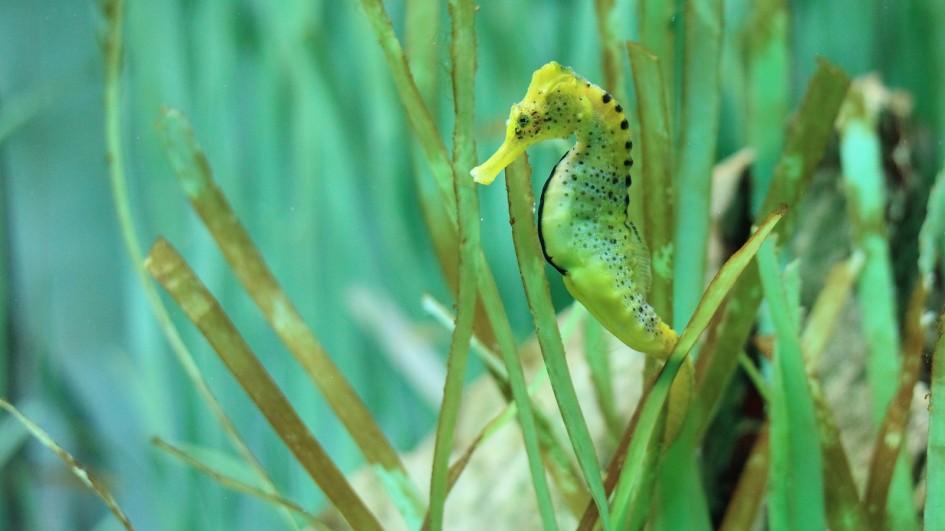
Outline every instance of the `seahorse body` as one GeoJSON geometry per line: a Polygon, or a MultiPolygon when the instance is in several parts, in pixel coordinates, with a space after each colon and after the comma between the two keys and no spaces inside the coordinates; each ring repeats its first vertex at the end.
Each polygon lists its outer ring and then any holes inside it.
{"type": "MultiPolygon", "coordinates": [[[[524,99],[512,107],[507,125],[506,139],[494,155],[471,172],[478,183],[490,184],[499,172],[524,152],[528,146],[541,141],[575,135],[576,142],[553,169],[542,191],[539,209],[539,234],[546,260],[562,274],[567,288],[610,332],[631,348],[661,360],[668,358],[676,340],[676,333],[661,320],[645,298],[650,286],[650,263],[647,248],[628,216],[632,143],[627,119],[622,108],[608,92],[575,74],[571,69],[552,61],[536,71],[524,99]]],[[[692,377],[692,366],[686,364],[674,385],[671,410],[687,404],[692,377]]],[[[674,429],[672,417],[667,426],[668,433],[674,429]]]]}
{"type": "Polygon", "coordinates": [[[645,245],[628,217],[632,141],[623,109],[606,91],[578,76],[568,68],[552,62],[536,71],[523,101],[513,106],[509,120],[506,141],[490,159],[472,172],[478,182],[487,183],[531,144],[548,139],[575,135],[576,143],[555,167],[543,189],[539,209],[539,229],[545,258],[563,275],[566,287],[609,330],[631,348],[661,359],[668,355],[675,341],[675,333],[657,315],[645,298],[650,282],[650,263],[645,245]]]}

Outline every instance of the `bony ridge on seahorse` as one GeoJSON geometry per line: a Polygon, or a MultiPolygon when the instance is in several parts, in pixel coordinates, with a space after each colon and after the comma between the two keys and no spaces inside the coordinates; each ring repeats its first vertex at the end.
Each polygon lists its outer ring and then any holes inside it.
{"type": "MultiPolygon", "coordinates": [[[[539,237],[546,260],[561,273],[567,290],[609,331],[629,347],[662,361],[670,355],[677,339],[675,331],[662,321],[646,299],[650,284],[650,262],[646,246],[628,216],[632,143],[624,110],[609,93],[556,62],[550,62],[535,72],[523,100],[512,106],[504,142],[490,158],[470,172],[477,183],[488,184],[531,145],[546,140],[575,136],[576,142],[553,168],[543,188],[538,210],[539,237]]],[[[688,360],[674,382],[670,394],[664,438],[671,440],[682,423],[691,392],[693,376],[692,364],[688,360]]]]}

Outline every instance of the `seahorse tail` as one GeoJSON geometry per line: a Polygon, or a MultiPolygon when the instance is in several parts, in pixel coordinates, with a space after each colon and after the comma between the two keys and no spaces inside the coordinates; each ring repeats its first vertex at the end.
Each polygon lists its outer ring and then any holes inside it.
{"type": "Polygon", "coordinates": [[[671,387],[666,408],[666,419],[663,436],[664,447],[674,441],[684,423],[691,399],[694,386],[694,367],[691,359],[687,358],[681,367],[671,387]]]}
{"type": "MultiPolygon", "coordinates": [[[[675,439],[685,419],[688,410],[694,384],[694,367],[690,358],[687,358],[679,370],[671,387],[667,405],[666,421],[664,427],[663,441],[666,446],[675,439]]],[[[670,356],[678,339],[676,332],[664,322],[659,323],[659,332],[663,345],[661,356],[664,360],[670,356]]]]}
{"type": "Polygon", "coordinates": [[[658,327],[658,334],[661,344],[661,351],[658,355],[659,358],[665,361],[672,353],[673,350],[678,339],[676,332],[668,325],[664,322],[660,320],[658,327]]]}

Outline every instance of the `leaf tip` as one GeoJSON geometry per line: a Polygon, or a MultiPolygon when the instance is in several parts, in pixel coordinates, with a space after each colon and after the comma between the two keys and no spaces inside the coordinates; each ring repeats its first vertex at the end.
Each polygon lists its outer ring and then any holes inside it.
{"type": "Polygon", "coordinates": [[[162,257],[167,254],[169,250],[173,251],[171,244],[162,236],[158,236],[152,245],[147,255],[142,263],[142,267],[150,274],[155,277],[159,276],[160,272],[160,263],[164,261],[162,257]]]}

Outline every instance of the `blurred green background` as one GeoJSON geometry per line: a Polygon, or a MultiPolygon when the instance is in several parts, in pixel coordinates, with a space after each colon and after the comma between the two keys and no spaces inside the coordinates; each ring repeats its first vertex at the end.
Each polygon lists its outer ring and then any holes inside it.
{"type": "MultiPolygon", "coordinates": [[[[442,360],[449,337],[420,307],[424,292],[451,303],[420,214],[413,174],[428,171],[418,156],[384,60],[364,17],[353,1],[127,0],[123,81],[124,148],[138,234],[146,245],[160,233],[176,244],[216,295],[332,457],[348,472],[359,467],[360,455],[311,384],[264,323],[187,204],[164,157],[154,126],[162,106],[174,106],[188,114],[224,191],[288,293],[398,449],[406,451],[433,428],[435,409],[392,359],[391,337],[379,335],[379,324],[405,320],[395,333],[414,335],[442,360]],[[364,317],[363,306],[380,309],[380,317],[364,317]]],[[[266,529],[283,525],[277,513],[259,501],[232,493],[159,454],[148,442],[153,435],[196,446],[208,459],[230,454],[224,436],[180,369],[160,333],[123,248],[108,181],[103,145],[101,23],[96,3],[83,0],[0,0],[0,316],[0,394],[19,406],[104,478],[140,529],[266,529]]],[[[915,124],[925,148],[917,151],[919,174],[930,180],[944,147],[939,134],[945,127],[945,8],[943,1],[798,0],[788,2],[786,105],[793,110],[820,54],[855,75],[878,71],[887,85],[904,89],[915,97],[915,124]]],[[[600,52],[593,1],[483,1],[478,14],[477,106],[479,153],[486,156],[500,141],[508,105],[520,98],[534,68],[554,59],[601,83],[600,52]]],[[[0,454],[0,529],[114,529],[102,506],[45,449],[14,436],[0,454]]],[[[308,505],[321,496],[194,329],[181,319],[179,325],[209,383],[283,493],[308,505]]],[[[717,155],[720,159],[746,145],[746,51],[758,7],[778,2],[725,1],[722,115],[717,155]]],[[[517,334],[525,338],[531,327],[513,260],[503,189],[481,188],[483,241],[517,334]]],[[[436,39],[410,46],[438,55],[434,103],[441,131],[451,131],[447,9],[440,5],[436,39]]],[[[619,39],[636,38],[635,1],[617,1],[611,27],[619,39]]],[[[543,144],[531,153],[538,188],[562,147],[543,144]]],[[[385,2],[403,40],[405,1],[385,2]]],[[[557,275],[550,275],[556,300],[563,308],[569,301],[557,275]]],[[[474,359],[471,377],[482,372],[474,359]]]]}

